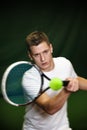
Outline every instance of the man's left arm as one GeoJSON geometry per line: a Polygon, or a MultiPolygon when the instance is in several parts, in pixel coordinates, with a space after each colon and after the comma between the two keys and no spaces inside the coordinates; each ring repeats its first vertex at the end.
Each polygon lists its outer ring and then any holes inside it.
{"type": "Polygon", "coordinates": [[[82,90],[87,90],[87,79],[82,77],[77,76],[79,77],[77,77],[79,84],[79,89],[82,90]]]}

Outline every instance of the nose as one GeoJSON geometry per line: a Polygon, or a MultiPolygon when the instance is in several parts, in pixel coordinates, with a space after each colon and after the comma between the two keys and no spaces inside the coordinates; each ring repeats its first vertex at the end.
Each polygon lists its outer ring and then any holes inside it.
{"type": "Polygon", "coordinates": [[[45,59],[45,58],[44,54],[41,54],[40,57],[41,61],[44,61],[45,59]]]}

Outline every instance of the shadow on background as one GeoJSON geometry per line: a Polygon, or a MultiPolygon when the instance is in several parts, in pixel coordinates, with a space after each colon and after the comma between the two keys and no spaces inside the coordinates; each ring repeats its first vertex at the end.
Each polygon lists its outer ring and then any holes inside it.
{"type": "Polygon", "coordinates": [[[7,105],[7,101],[6,103],[3,99],[0,99],[0,111],[1,109],[0,116],[0,129],[3,130],[7,129],[10,130],[21,130],[22,128],[23,121],[24,111],[24,107],[18,107],[12,106],[8,104],[7,105]]]}

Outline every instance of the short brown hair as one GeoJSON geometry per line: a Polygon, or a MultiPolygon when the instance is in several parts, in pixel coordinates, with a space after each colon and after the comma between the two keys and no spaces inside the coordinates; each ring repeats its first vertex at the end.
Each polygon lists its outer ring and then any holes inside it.
{"type": "Polygon", "coordinates": [[[25,43],[26,41],[28,51],[30,52],[31,51],[30,48],[32,46],[36,46],[40,44],[41,42],[46,41],[47,45],[48,44],[50,43],[48,37],[44,32],[35,31],[31,33],[26,37],[25,43]]]}

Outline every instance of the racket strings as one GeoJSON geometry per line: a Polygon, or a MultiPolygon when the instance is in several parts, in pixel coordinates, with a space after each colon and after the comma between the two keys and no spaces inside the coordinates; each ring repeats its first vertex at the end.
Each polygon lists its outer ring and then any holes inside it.
{"type": "Polygon", "coordinates": [[[20,102],[21,104],[26,102],[26,97],[25,99],[24,93],[22,87],[21,80],[22,82],[22,76],[26,70],[27,70],[31,67],[27,64],[26,65],[24,64],[20,64],[22,65],[18,65],[13,68],[10,72],[7,79],[6,84],[6,92],[8,97],[11,101],[19,104],[20,102]]]}

